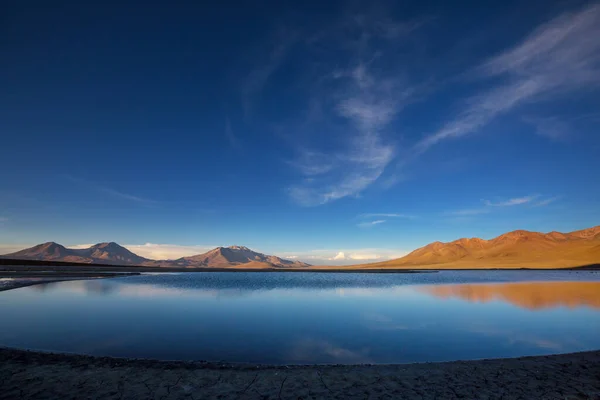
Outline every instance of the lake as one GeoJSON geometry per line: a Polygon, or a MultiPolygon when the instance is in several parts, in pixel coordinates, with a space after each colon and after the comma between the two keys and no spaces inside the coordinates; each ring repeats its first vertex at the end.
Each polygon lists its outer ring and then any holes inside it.
{"type": "Polygon", "coordinates": [[[339,363],[403,363],[476,359],[550,354],[600,349],[600,273],[591,271],[444,271],[436,273],[403,274],[236,272],[161,274],[44,284],[0,292],[0,346],[126,357],[282,364],[339,363]]]}

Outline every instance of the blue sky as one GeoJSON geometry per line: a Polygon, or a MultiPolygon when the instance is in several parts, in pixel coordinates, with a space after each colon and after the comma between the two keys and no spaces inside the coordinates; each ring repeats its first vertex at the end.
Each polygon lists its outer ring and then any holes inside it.
{"type": "Polygon", "coordinates": [[[0,251],[53,240],[71,246],[114,240],[147,257],[171,257],[196,253],[218,245],[242,244],[260,251],[314,262],[348,263],[393,258],[435,240],[448,241],[464,236],[489,238],[514,229],[571,231],[600,224],[600,95],[600,3],[579,1],[427,2],[400,5],[395,2],[281,2],[145,5],[124,1],[119,6],[88,2],[29,5],[12,4],[3,18],[0,72],[0,126],[2,149],[0,160],[0,251]]]}

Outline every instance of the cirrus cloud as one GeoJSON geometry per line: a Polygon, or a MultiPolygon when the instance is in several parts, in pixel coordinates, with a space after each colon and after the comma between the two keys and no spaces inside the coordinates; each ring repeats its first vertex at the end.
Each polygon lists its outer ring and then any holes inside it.
{"type": "Polygon", "coordinates": [[[373,226],[381,224],[386,222],[386,220],[373,220],[375,221],[370,221],[364,222],[357,224],[358,227],[365,228],[373,227],[373,226]]]}
{"type": "Polygon", "coordinates": [[[512,198],[507,200],[495,202],[488,200],[483,200],[483,202],[486,206],[495,207],[507,207],[526,204],[531,202],[535,200],[540,196],[537,195],[532,195],[516,198],[512,198]]]}
{"type": "MultiPolygon", "coordinates": [[[[579,89],[588,89],[600,85],[600,34],[600,4],[592,4],[575,12],[567,12],[540,26],[519,44],[488,60],[475,69],[474,74],[482,80],[492,81],[491,88],[472,96],[467,102],[467,106],[453,119],[444,124],[438,131],[423,138],[416,146],[417,152],[423,152],[444,140],[462,137],[478,130],[500,115],[506,113],[527,102],[543,100],[562,93],[579,89]]],[[[550,131],[539,131],[549,135],[550,131]]]]}

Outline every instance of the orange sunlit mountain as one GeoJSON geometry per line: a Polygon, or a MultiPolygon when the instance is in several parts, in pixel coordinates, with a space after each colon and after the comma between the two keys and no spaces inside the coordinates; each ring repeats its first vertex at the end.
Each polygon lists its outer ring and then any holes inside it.
{"type": "MultiPolygon", "coordinates": [[[[489,240],[477,238],[464,238],[449,243],[435,242],[416,250],[404,257],[398,259],[377,263],[347,266],[330,266],[326,268],[353,269],[373,268],[378,269],[481,269],[499,268],[506,269],[531,268],[567,268],[600,264],[600,225],[592,228],[568,233],[552,232],[546,234],[521,230],[510,232],[489,240]]],[[[289,260],[256,252],[243,246],[218,247],[205,253],[173,260],[151,260],[137,255],[115,243],[101,243],[85,249],[70,249],[53,242],[49,242],[3,256],[7,258],[33,260],[56,261],[65,261],[81,263],[103,263],[134,266],[151,266],[189,268],[225,267],[232,268],[310,268],[309,264],[295,260],[289,260]]]]}
{"type": "Polygon", "coordinates": [[[600,282],[522,282],[520,283],[476,284],[442,285],[428,286],[421,288],[422,291],[440,298],[459,298],[470,302],[487,303],[493,301],[504,301],[519,307],[534,310],[561,307],[574,308],[584,306],[600,309],[600,282]]]}
{"type": "Polygon", "coordinates": [[[568,233],[552,232],[546,234],[542,233],[519,230],[507,233],[490,240],[486,240],[478,238],[463,238],[449,243],[435,242],[414,251],[402,258],[383,262],[354,266],[364,268],[396,268],[457,269],[510,268],[563,268],[583,266],[600,263],[600,225],[592,228],[568,233]]]}

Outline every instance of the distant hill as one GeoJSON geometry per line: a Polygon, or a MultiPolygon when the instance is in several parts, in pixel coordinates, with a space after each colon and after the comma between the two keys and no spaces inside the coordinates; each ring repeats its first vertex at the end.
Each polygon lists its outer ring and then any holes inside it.
{"type": "MultiPolygon", "coordinates": [[[[435,242],[416,250],[402,258],[370,264],[326,267],[332,269],[487,269],[550,268],[566,268],[600,264],[600,225],[592,228],[566,233],[555,232],[543,233],[520,230],[510,232],[489,240],[477,238],[463,238],[447,243],[435,242]]],[[[52,241],[0,257],[15,259],[70,262],[79,263],[189,268],[307,268],[312,266],[299,261],[293,261],[256,252],[244,246],[219,247],[202,254],[171,260],[152,260],[141,257],[114,242],[100,243],[85,249],[70,249],[52,241]]]]}
{"type": "Polygon", "coordinates": [[[435,242],[418,249],[401,258],[383,262],[352,266],[356,268],[414,268],[434,269],[525,268],[566,268],[600,263],[600,226],[568,233],[552,232],[546,234],[542,233],[519,230],[507,233],[490,240],[486,240],[478,238],[463,238],[447,243],[435,242]]]}
{"type": "Polygon", "coordinates": [[[36,246],[3,256],[9,258],[31,260],[54,261],[72,262],[79,263],[93,263],[123,265],[140,265],[152,261],[139,256],[114,242],[110,242],[100,243],[84,249],[70,249],[54,242],[48,242],[36,246]]]}
{"type": "Polygon", "coordinates": [[[100,243],[85,249],[70,249],[54,242],[48,242],[1,257],[5,258],[27,260],[55,261],[79,263],[125,265],[134,266],[150,266],[195,268],[226,267],[249,268],[303,268],[311,265],[302,262],[286,260],[275,256],[267,255],[253,251],[246,247],[242,246],[218,247],[206,253],[174,260],[152,260],[139,256],[114,242],[100,243]]]}

